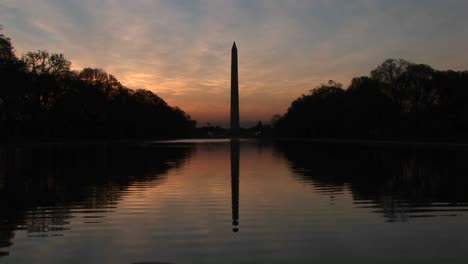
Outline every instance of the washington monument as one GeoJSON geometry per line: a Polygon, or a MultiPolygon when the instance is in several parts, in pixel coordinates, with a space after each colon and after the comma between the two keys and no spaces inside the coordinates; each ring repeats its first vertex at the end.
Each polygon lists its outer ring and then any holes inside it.
{"type": "Polygon", "coordinates": [[[238,60],[237,47],[235,41],[232,48],[231,74],[231,114],[230,118],[231,138],[239,138],[239,129],[240,125],[239,116],[239,103],[238,70],[238,60]]]}

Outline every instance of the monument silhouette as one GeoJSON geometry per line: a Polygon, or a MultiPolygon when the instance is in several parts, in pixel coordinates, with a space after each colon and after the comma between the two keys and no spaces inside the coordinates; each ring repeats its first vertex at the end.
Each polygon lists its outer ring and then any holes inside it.
{"type": "Polygon", "coordinates": [[[231,53],[231,103],[230,130],[231,138],[238,138],[239,136],[240,119],[239,116],[239,103],[238,70],[238,55],[236,43],[234,42],[231,53]]]}
{"type": "Polygon", "coordinates": [[[231,105],[230,128],[231,143],[230,147],[231,161],[231,185],[232,207],[232,218],[233,232],[238,232],[239,218],[239,159],[240,161],[239,140],[240,121],[239,114],[239,103],[238,70],[238,56],[236,43],[234,41],[231,53],[231,105]]]}

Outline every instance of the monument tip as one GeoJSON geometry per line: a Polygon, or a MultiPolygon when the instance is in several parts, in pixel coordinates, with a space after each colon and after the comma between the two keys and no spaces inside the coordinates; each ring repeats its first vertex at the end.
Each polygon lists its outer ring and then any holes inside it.
{"type": "Polygon", "coordinates": [[[234,40],[233,44],[233,48],[237,48],[236,43],[234,40]]]}

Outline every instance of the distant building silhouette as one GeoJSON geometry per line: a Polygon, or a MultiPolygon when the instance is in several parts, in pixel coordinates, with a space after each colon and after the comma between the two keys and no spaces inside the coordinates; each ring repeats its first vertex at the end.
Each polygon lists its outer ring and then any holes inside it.
{"type": "Polygon", "coordinates": [[[234,42],[232,49],[231,80],[231,116],[230,118],[231,138],[235,138],[239,137],[240,118],[239,117],[239,103],[238,70],[238,56],[236,43],[234,42]]]}

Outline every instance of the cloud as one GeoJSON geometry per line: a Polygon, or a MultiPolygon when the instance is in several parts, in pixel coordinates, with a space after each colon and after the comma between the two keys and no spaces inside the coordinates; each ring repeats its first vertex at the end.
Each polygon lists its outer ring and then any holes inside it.
{"type": "Polygon", "coordinates": [[[468,68],[468,55],[464,50],[468,43],[468,19],[464,14],[468,7],[467,1],[395,1],[295,0],[287,1],[255,0],[220,1],[210,0],[162,0],[158,1],[142,0],[127,1],[121,0],[0,0],[0,16],[7,35],[11,37],[19,53],[40,49],[63,53],[71,60],[75,68],[92,67],[102,68],[113,74],[127,86],[152,90],[172,104],[176,104],[201,122],[225,122],[228,118],[229,108],[230,48],[234,39],[239,45],[241,112],[244,121],[268,120],[272,114],[285,112],[291,101],[320,83],[333,79],[347,84],[355,76],[364,75],[388,57],[400,57],[444,69],[451,68],[460,70],[468,68]]]}

